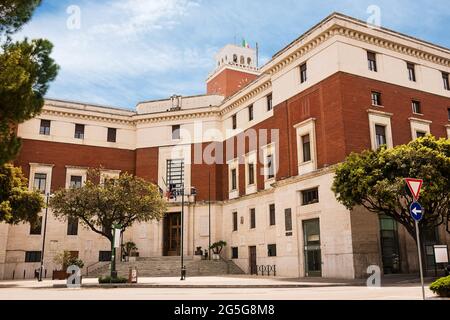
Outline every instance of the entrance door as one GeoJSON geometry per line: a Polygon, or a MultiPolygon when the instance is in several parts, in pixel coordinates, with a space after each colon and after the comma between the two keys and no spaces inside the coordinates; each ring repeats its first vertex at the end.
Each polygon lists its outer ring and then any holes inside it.
{"type": "Polygon", "coordinates": [[[181,213],[170,213],[165,216],[164,221],[164,236],[163,234],[164,243],[163,256],[176,256],[180,255],[181,229],[181,213]]]}
{"type": "Polygon", "coordinates": [[[380,219],[380,232],[382,252],[382,256],[383,268],[384,274],[396,273],[400,273],[400,257],[398,235],[397,226],[397,222],[392,218],[381,214],[380,219]]]}
{"type": "Polygon", "coordinates": [[[320,238],[320,234],[319,219],[315,219],[313,220],[308,220],[303,222],[304,244],[305,271],[306,277],[321,277],[321,259],[320,238]]]}
{"type": "Polygon", "coordinates": [[[257,274],[257,261],[256,250],[256,246],[250,246],[249,249],[249,267],[250,273],[251,275],[256,274],[257,274]]]}

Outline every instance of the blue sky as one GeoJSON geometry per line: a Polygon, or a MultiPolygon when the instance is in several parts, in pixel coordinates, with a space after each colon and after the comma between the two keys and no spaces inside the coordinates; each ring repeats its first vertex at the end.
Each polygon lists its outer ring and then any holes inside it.
{"type": "Polygon", "coordinates": [[[205,79],[214,66],[214,53],[228,43],[239,42],[244,38],[252,45],[259,42],[261,62],[265,62],[275,53],[332,12],[337,11],[364,20],[368,18],[367,8],[371,5],[378,5],[381,10],[381,25],[449,48],[448,25],[450,10],[447,0],[397,0],[225,0],[44,0],[30,23],[25,26],[18,37],[26,36],[30,38],[44,37],[52,41],[55,46],[53,56],[61,68],[58,78],[52,83],[47,97],[65,99],[133,109],[139,101],[165,98],[175,93],[185,95],[205,93],[205,79]],[[67,28],[67,21],[70,16],[67,10],[72,4],[80,8],[80,29],[67,28]]]}

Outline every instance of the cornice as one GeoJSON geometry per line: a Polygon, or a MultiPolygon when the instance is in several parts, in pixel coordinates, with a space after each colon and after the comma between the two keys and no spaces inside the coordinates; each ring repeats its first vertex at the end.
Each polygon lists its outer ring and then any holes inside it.
{"type": "Polygon", "coordinates": [[[132,120],[137,124],[153,123],[167,121],[174,121],[192,119],[210,117],[218,117],[218,110],[209,110],[208,111],[194,112],[186,112],[174,114],[175,113],[161,115],[157,115],[152,117],[147,117],[144,115],[140,115],[141,118],[134,117],[136,118],[132,120]]]}
{"type": "MultiPolygon", "coordinates": [[[[130,125],[134,124],[131,118],[129,119],[120,119],[115,116],[109,116],[111,117],[89,114],[85,114],[74,111],[67,111],[47,109],[44,107],[41,112],[42,115],[49,115],[61,117],[77,118],[78,119],[98,121],[123,124],[130,125]]],[[[126,117],[125,115],[121,117],[126,117]]]]}

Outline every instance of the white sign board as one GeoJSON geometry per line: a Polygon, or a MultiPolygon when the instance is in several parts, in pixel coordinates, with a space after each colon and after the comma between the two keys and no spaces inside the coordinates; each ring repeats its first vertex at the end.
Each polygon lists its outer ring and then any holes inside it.
{"type": "Polygon", "coordinates": [[[448,253],[448,249],[447,245],[436,245],[434,246],[435,262],[438,263],[448,263],[449,261],[448,253]]]}
{"type": "Polygon", "coordinates": [[[114,230],[115,234],[114,241],[114,246],[115,248],[119,248],[120,247],[121,237],[121,229],[116,229],[114,230]]]}

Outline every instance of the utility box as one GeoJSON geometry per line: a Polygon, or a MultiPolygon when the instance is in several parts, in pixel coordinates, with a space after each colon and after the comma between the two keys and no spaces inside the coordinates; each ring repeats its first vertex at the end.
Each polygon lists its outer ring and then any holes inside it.
{"type": "Polygon", "coordinates": [[[129,271],[128,283],[137,283],[138,281],[138,271],[136,267],[131,267],[130,266],[129,271]]]}

